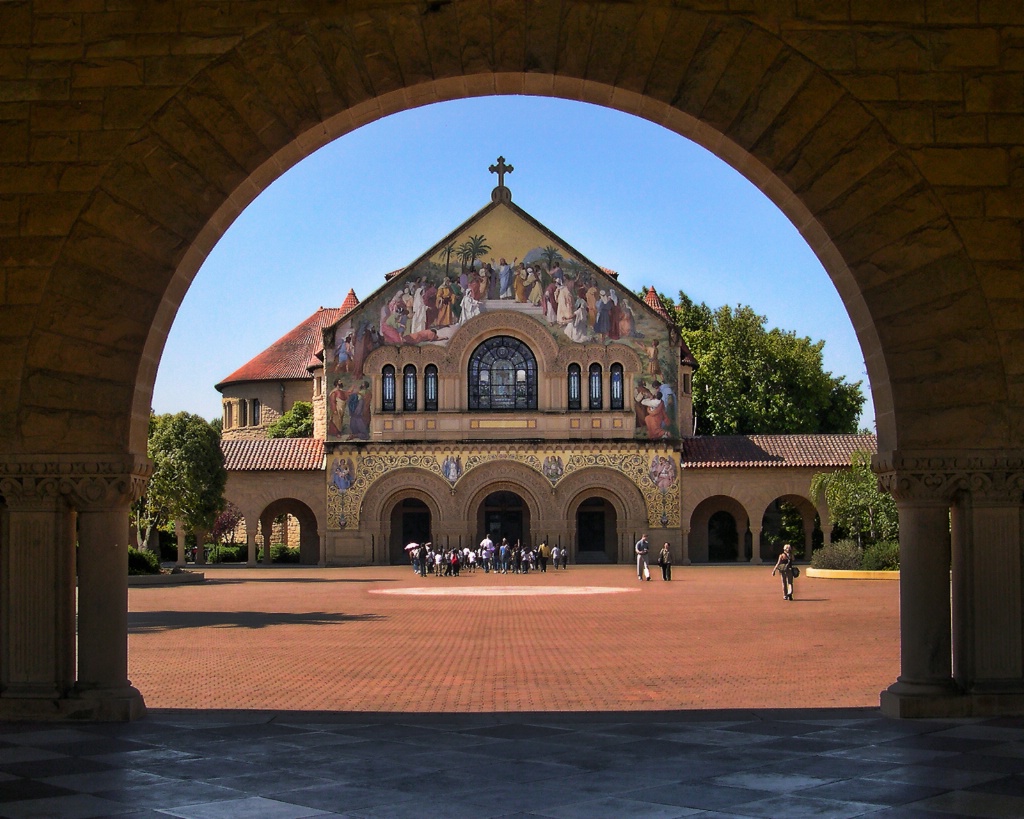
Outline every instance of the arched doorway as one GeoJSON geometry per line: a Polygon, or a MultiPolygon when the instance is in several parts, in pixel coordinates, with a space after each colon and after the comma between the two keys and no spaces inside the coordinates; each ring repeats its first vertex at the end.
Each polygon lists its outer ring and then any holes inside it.
{"type": "Polygon", "coordinates": [[[786,495],[778,497],[766,508],[762,517],[760,542],[760,556],[762,560],[775,562],[785,542],[791,544],[795,556],[801,560],[810,560],[813,550],[823,545],[824,537],[817,511],[808,499],[792,495],[786,495]]]}
{"type": "Polygon", "coordinates": [[[320,537],[315,514],[305,502],[292,498],[286,498],[277,500],[265,507],[259,517],[262,562],[271,563],[276,551],[278,561],[294,561],[294,550],[298,550],[298,562],[305,565],[315,565],[320,562],[320,537]],[[290,520],[294,520],[298,525],[297,538],[289,526],[290,520]],[[269,546],[270,552],[269,556],[267,550],[269,546]]]}
{"type": "Polygon", "coordinates": [[[736,520],[729,511],[720,510],[711,515],[708,521],[707,541],[708,545],[708,562],[735,562],[739,555],[738,551],[740,547],[739,535],[736,520]]]}
{"type": "Polygon", "coordinates": [[[487,532],[496,543],[500,543],[503,537],[512,545],[519,539],[524,546],[531,545],[529,507],[517,493],[509,491],[497,491],[489,494],[480,506],[480,527],[482,531],[487,532]]]}
{"type": "Polygon", "coordinates": [[[425,502],[417,498],[405,498],[394,505],[391,515],[391,534],[389,546],[389,562],[393,565],[409,564],[409,557],[404,547],[411,542],[421,543],[431,539],[431,527],[432,523],[430,509],[425,502]]]}
{"type": "Polygon", "coordinates": [[[614,506],[606,499],[599,497],[591,497],[583,501],[577,509],[576,518],[576,562],[587,564],[616,562],[617,554],[616,544],[617,516],[614,506]]]}

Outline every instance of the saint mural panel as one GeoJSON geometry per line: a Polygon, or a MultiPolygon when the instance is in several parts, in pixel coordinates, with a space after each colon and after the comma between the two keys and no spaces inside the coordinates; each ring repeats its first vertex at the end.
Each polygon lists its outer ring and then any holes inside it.
{"type": "Polygon", "coordinates": [[[501,203],[489,206],[366,299],[345,320],[325,333],[325,376],[330,392],[328,398],[328,438],[335,441],[368,440],[374,379],[385,378],[380,388],[386,410],[394,399],[394,376],[365,372],[365,358],[381,345],[447,346],[458,331],[476,317],[499,311],[512,311],[529,316],[547,328],[559,345],[595,344],[628,346],[646,362],[644,371],[629,384],[612,382],[613,394],[618,390],[618,407],[627,412],[631,403],[636,413],[636,437],[653,440],[679,437],[676,403],[678,350],[671,342],[668,324],[608,275],[511,204],[501,203]]]}

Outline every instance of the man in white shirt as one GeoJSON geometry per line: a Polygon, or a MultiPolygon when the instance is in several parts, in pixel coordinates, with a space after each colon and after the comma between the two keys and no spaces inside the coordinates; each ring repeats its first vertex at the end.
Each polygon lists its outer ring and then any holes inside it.
{"type": "Polygon", "coordinates": [[[480,550],[484,563],[485,573],[489,573],[492,563],[494,548],[494,544],[488,532],[480,543],[480,550]]]}

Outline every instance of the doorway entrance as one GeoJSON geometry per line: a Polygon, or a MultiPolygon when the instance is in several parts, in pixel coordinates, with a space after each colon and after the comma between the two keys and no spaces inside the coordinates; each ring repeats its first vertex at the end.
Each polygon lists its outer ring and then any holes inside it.
{"type": "Polygon", "coordinates": [[[396,505],[392,513],[391,540],[389,552],[389,560],[392,565],[404,565],[409,563],[410,559],[404,547],[411,542],[423,543],[431,538],[431,513],[425,502],[415,498],[406,498],[396,505]]]}
{"type": "Polygon", "coordinates": [[[500,544],[502,537],[512,546],[520,539],[524,547],[530,545],[529,528],[529,510],[522,498],[514,492],[501,491],[489,494],[484,500],[482,512],[484,531],[488,532],[495,543],[500,544]]]}
{"type": "Polygon", "coordinates": [[[588,498],[581,503],[577,511],[576,563],[588,564],[611,563],[616,562],[616,515],[614,507],[604,498],[588,498]]]}

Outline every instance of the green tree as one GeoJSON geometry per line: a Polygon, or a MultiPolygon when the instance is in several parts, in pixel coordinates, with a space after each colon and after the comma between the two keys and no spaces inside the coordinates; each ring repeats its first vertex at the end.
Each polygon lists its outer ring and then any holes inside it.
{"type": "Polygon", "coordinates": [[[766,329],[766,319],[748,306],[708,308],[706,304],[695,304],[681,291],[678,306],[661,297],[700,367],[693,377],[693,394],[698,434],[778,434],[855,432],[864,400],[859,381],[851,384],[823,369],[822,352],[825,343],[776,328],[766,329]]]}
{"type": "Polygon", "coordinates": [[[267,438],[308,438],[313,436],[313,408],[311,402],[296,401],[293,406],[276,421],[267,427],[267,438]]]}
{"type": "Polygon", "coordinates": [[[559,250],[555,246],[549,245],[544,247],[541,253],[541,257],[544,259],[549,270],[558,262],[562,261],[563,257],[559,250]]]}
{"type": "Polygon", "coordinates": [[[897,509],[893,497],[879,490],[876,476],[871,469],[869,452],[856,452],[852,455],[850,468],[827,473],[818,473],[812,478],[810,489],[812,497],[819,501],[824,498],[828,506],[831,520],[842,536],[855,539],[860,547],[868,546],[881,541],[897,540],[899,530],[897,509]]]}
{"type": "Polygon", "coordinates": [[[200,416],[183,412],[173,415],[151,416],[148,446],[148,455],[155,465],[144,496],[133,506],[140,543],[148,543],[153,529],[180,520],[189,530],[210,530],[224,506],[223,494],[227,478],[218,432],[200,416]]]}

